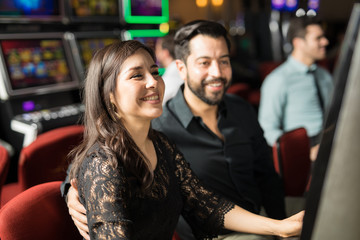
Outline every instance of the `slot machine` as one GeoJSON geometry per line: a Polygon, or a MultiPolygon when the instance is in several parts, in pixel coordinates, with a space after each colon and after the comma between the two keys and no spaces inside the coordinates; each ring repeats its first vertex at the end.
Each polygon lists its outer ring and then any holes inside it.
{"type": "Polygon", "coordinates": [[[80,103],[78,90],[79,86],[79,81],[74,64],[70,55],[70,50],[65,41],[63,33],[18,33],[16,34],[1,34],[0,37],[0,84],[2,91],[0,92],[1,108],[4,123],[2,127],[7,136],[7,140],[18,149],[31,143],[36,137],[40,133],[54,128],[77,123],[83,109],[80,103]]]}
{"type": "Polygon", "coordinates": [[[116,41],[121,41],[121,33],[116,30],[111,31],[81,32],[65,32],[65,38],[68,42],[71,50],[74,63],[77,70],[78,77],[83,81],[85,77],[87,68],[90,62],[92,57],[97,50],[115,42],[116,41]]]}

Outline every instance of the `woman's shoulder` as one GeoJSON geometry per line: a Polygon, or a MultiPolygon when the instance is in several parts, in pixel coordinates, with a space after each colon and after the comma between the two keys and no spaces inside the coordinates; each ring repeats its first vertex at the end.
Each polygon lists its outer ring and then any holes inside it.
{"type": "Polygon", "coordinates": [[[100,159],[106,159],[107,157],[103,149],[99,143],[97,142],[95,142],[88,150],[86,154],[86,155],[85,159],[89,161],[89,160],[100,159]]]}
{"type": "Polygon", "coordinates": [[[94,171],[100,171],[104,170],[109,171],[117,171],[119,166],[119,162],[118,161],[114,162],[110,155],[106,153],[103,147],[98,143],[94,143],[94,145],[89,148],[86,155],[81,167],[82,171],[85,172],[89,170],[94,171]]]}

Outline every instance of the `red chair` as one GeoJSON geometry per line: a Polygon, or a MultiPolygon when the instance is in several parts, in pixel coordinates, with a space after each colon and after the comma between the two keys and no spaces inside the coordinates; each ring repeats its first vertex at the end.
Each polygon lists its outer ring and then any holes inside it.
{"type": "Polygon", "coordinates": [[[10,163],[8,151],[2,146],[0,144],[0,198],[1,196],[2,188],[6,180],[7,175],[9,170],[10,163]]]}
{"type": "Polygon", "coordinates": [[[273,146],[273,154],[274,166],[279,175],[282,177],[284,183],[285,195],[290,196],[296,197],[303,196],[306,190],[310,174],[311,165],[310,154],[310,145],[308,136],[305,128],[299,128],[292,131],[287,132],[282,135],[273,146]]]}
{"type": "Polygon", "coordinates": [[[80,143],[83,135],[84,127],[80,125],[72,125],[51,130],[38,136],[36,140],[26,147],[21,150],[18,168],[18,182],[4,185],[1,200],[1,205],[3,205],[12,198],[21,192],[29,188],[38,184],[53,181],[64,180],[66,176],[66,172],[69,162],[67,156],[71,149],[80,143]]]}
{"type": "Polygon", "coordinates": [[[0,211],[0,236],[2,240],[50,240],[60,240],[69,239],[73,240],[82,239],[70,216],[64,199],[61,197],[60,188],[61,181],[57,181],[41,184],[33,187],[21,193],[7,203],[0,211]]]}
{"type": "Polygon", "coordinates": [[[261,62],[259,65],[259,72],[261,81],[262,83],[268,74],[269,74],[283,62],[280,61],[264,61],[266,62],[261,62]]]}
{"type": "Polygon", "coordinates": [[[250,91],[250,86],[248,84],[244,83],[235,83],[231,85],[230,86],[227,90],[227,93],[236,95],[241,97],[246,100],[250,91]]]}
{"type": "Polygon", "coordinates": [[[172,237],[172,240],[181,240],[179,236],[175,231],[172,237]]]}

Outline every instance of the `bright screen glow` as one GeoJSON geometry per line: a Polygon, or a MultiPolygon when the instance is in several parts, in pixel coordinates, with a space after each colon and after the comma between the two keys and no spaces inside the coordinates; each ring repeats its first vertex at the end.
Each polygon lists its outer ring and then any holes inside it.
{"type": "Polygon", "coordinates": [[[12,90],[18,90],[55,84],[60,84],[73,81],[72,80],[62,44],[62,41],[58,39],[51,40],[29,39],[23,39],[21,40],[17,39],[15,40],[2,40],[0,44],[3,54],[12,90]]]}
{"type": "Polygon", "coordinates": [[[168,0],[123,0],[123,10],[124,18],[125,22],[130,23],[158,24],[168,22],[169,18],[169,4],[168,0]]]}
{"type": "Polygon", "coordinates": [[[3,16],[55,16],[59,15],[59,7],[58,0],[0,0],[0,15],[3,16]]]}
{"type": "Polygon", "coordinates": [[[91,0],[70,0],[71,10],[73,16],[80,17],[102,16],[118,16],[118,0],[95,0],[97,1],[91,0]]]}

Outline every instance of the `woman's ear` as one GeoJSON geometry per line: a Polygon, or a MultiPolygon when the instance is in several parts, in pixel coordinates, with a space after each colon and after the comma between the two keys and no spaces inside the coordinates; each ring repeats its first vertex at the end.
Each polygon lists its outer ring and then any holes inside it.
{"type": "Polygon", "coordinates": [[[112,111],[109,109],[109,112],[111,116],[113,119],[114,120],[116,119],[112,116],[112,112],[113,111],[116,117],[120,119],[121,119],[121,117],[118,111],[116,101],[114,96],[111,92],[110,95],[110,103],[111,105],[112,111]]]}
{"type": "Polygon", "coordinates": [[[110,93],[110,102],[116,106],[116,105],[115,102],[116,104],[115,98],[113,94],[114,93],[110,93]]]}

